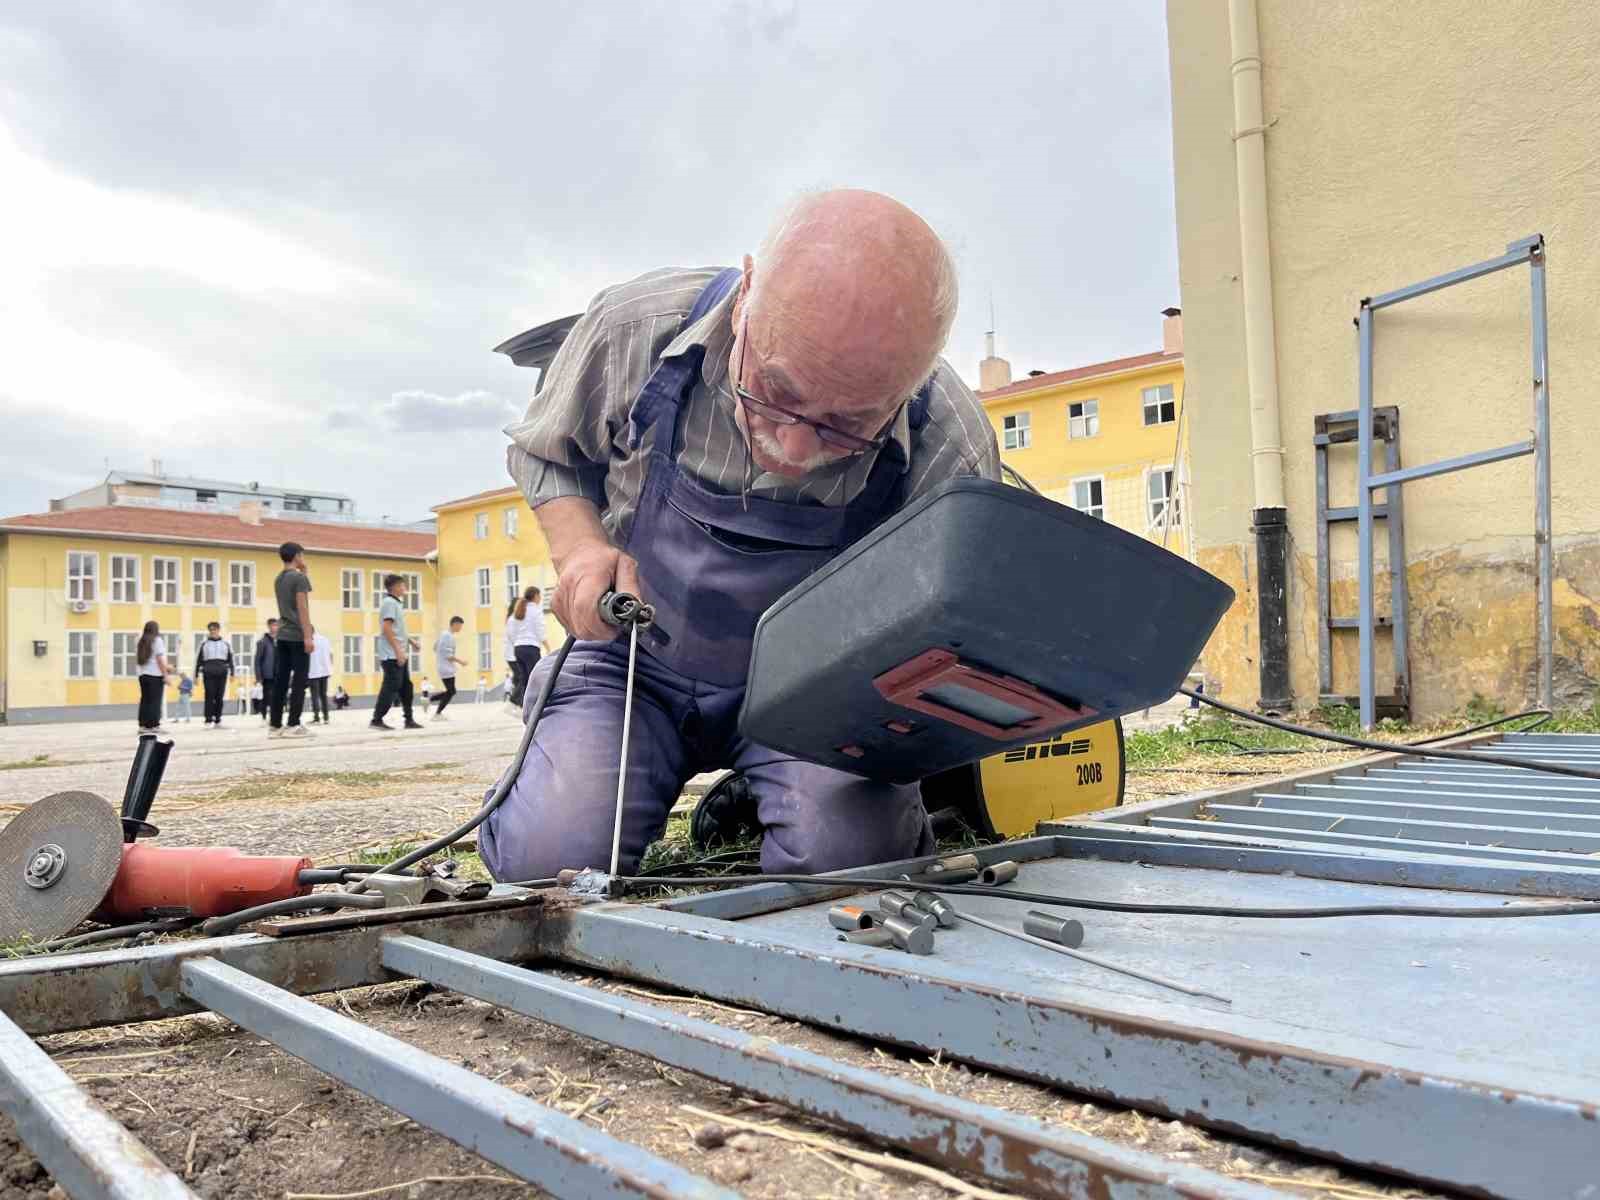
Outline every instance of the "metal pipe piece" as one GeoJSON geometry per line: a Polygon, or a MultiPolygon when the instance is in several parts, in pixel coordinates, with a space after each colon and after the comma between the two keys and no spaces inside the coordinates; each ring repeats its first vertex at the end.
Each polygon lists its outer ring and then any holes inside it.
{"type": "Polygon", "coordinates": [[[966,883],[976,878],[983,866],[975,854],[964,854],[939,859],[925,867],[921,873],[915,876],[907,874],[899,876],[904,882],[966,883]]]}
{"type": "Polygon", "coordinates": [[[883,913],[898,917],[909,925],[935,927],[938,919],[930,912],[918,906],[911,897],[896,891],[886,891],[879,894],[879,905],[883,913]]]}
{"type": "Polygon", "coordinates": [[[995,886],[1012,881],[1017,878],[1019,871],[1019,865],[1013,861],[1003,861],[983,867],[978,876],[978,882],[990,886],[995,886]]]}
{"type": "Polygon", "coordinates": [[[663,1159],[407,1043],[271,985],[216,960],[202,957],[184,962],[181,971],[182,989],[188,996],[317,1068],[556,1196],[692,1197],[737,1200],[737,1194],[663,1159]]]}
{"type": "Polygon", "coordinates": [[[1190,995],[1214,999],[1224,1003],[1233,1003],[1229,998],[1184,984],[1170,979],[1112,963],[1095,955],[1090,954],[983,919],[958,910],[956,915],[962,920],[983,928],[1060,953],[1105,969],[1190,995]]]}
{"type": "Polygon", "coordinates": [[[937,893],[918,891],[913,898],[917,906],[935,917],[939,926],[947,928],[952,927],[957,923],[954,909],[937,893]]]}
{"type": "Polygon", "coordinates": [[[828,918],[831,925],[836,929],[849,932],[871,930],[877,922],[877,918],[871,911],[855,905],[835,905],[828,910],[828,918]]]}
{"type": "Polygon", "coordinates": [[[896,947],[911,954],[928,955],[933,954],[933,918],[927,914],[927,923],[916,922],[899,916],[887,915],[882,920],[882,926],[893,938],[896,947]]]}
{"type": "Polygon", "coordinates": [[[1080,921],[1030,909],[1023,918],[1023,933],[1074,949],[1080,946],[1084,939],[1084,927],[1080,921]]]}
{"type": "Polygon", "coordinates": [[[837,940],[853,944],[879,948],[895,948],[894,936],[879,924],[869,928],[837,933],[837,940]]]}

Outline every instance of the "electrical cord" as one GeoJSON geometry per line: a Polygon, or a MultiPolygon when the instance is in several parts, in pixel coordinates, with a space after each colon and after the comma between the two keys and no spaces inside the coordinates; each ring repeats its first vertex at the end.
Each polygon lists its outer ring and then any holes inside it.
{"type": "Polygon", "coordinates": [[[1554,715],[1550,710],[1540,709],[1532,709],[1506,716],[1465,729],[1405,743],[1410,746],[1424,746],[1494,728],[1525,717],[1538,716],[1539,720],[1515,732],[1526,733],[1542,727],[1550,722],[1554,715]]]}
{"type": "MultiPolygon", "coordinates": [[[[1386,742],[1310,728],[1249,711],[1188,688],[1179,688],[1180,693],[1243,719],[1275,729],[1352,747],[1383,752],[1401,752],[1414,747],[1406,743],[1386,742]]],[[[1482,764],[1506,766],[1577,778],[1600,780],[1600,772],[1559,764],[1520,759],[1507,756],[1457,750],[1436,749],[1428,752],[1428,757],[1482,764]]],[[[1426,739],[1417,745],[1425,745],[1441,739],[1426,739]]],[[[1462,734],[1451,734],[1444,737],[1456,737],[1462,734]]]]}
{"type": "Polygon", "coordinates": [[[781,883],[823,887],[845,886],[875,890],[910,888],[934,893],[1002,899],[1025,903],[1123,913],[1259,919],[1316,919],[1342,917],[1387,916],[1457,918],[1504,918],[1576,915],[1600,915],[1600,901],[1546,905],[1474,906],[1470,907],[1379,905],[1277,908],[1151,904],[1069,897],[975,885],[939,883],[913,877],[909,880],[840,875],[754,874],[698,877],[625,876],[613,877],[623,884],[640,883],[652,886],[740,886],[756,883],[781,883]]]}
{"type": "Polygon", "coordinates": [[[281,899],[205,920],[200,926],[201,934],[208,937],[218,936],[232,931],[245,924],[274,916],[322,908],[351,908],[374,909],[386,907],[386,898],[378,894],[359,894],[349,891],[335,891],[308,894],[281,899]]]}
{"type": "MultiPolygon", "coordinates": [[[[475,815],[451,831],[416,848],[377,869],[386,874],[396,873],[455,843],[482,824],[505,800],[518,776],[548,701],[576,639],[570,634],[555,654],[553,664],[542,686],[524,729],[522,737],[509,765],[489,797],[475,815]]],[[[362,894],[366,885],[364,878],[355,881],[345,894],[362,894]]]]}
{"type": "Polygon", "coordinates": [[[101,942],[133,937],[148,933],[163,933],[180,931],[197,922],[195,917],[172,917],[94,930],[86,933],[52,939],[16,951],[18,957],[56,953],[101,942]]]}

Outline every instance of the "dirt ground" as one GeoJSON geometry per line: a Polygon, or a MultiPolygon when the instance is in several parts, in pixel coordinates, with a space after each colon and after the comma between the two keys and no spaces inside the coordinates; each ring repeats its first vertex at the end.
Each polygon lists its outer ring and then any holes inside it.
{"type": "MultiPolygon", "coordinates": [[[[216,1016],[204,1016],[46,1038],[45,1046],[91,1094],[205,1198],[380,1195],[438,1200],[540,1194],[490,1165],[216,1016]]],[[[950,1186],[911,1175],[885,1162],[861,1163],[838,1150],[882,1154],[879,1148],[704,1080],[489,1006],[414,983],[342,993],[320,1001],[754,1197],[933,1197],[959,1194],[950,1186]],[[784,1140],[797,1131],[825,1138],[820,1145],[784,1140]],[[730,1118],[717,1129],[693,1108],[730,1118]],[[742,1130],[731,1119],[764,1125],[764,1132],[742,1130]]],[[[472,811],[510,757],[516,723],[496,708],[463,706],[454,719],[412,734],[374,734],[357,713],[300,744],[272,741],[248,718],[231,734],[178,726],[176,750],[153,817],[166,844],[231,844],[255,852],[305,851],[324,862],[442,830],[472,811]]],[[[565,971],[562,976],[651,998],[673,1008],[959,1095],[1309,1197],[1431,1196],[1232,1139],[955,1064],[923,1059],[770,1016],[565,971]]],[[[0,805],[19,806],[57,789],[84,788],[119,798],[134,740],[130,730],[94,726],[0,729],[0,765],[45,761],[0,773],[0,805]]],[[[0,1196],[36,1200],[61,1195],[8,1124],[0,1120],[0,1196]]],[[[1243,781],[1215,771],[1264,769],[1258,759],[1212,759],[1209,773],[1159,771],[1130,777],[1129,800],[1243,781]]],[[[1323,755],[1272,758],[1274,773],[1337,760],[1323,755]]]]}

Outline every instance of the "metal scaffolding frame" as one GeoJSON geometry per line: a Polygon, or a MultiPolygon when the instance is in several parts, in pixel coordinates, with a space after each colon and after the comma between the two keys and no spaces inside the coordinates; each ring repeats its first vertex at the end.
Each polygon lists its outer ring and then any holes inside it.
{"type": "MultiPolygon", "coordinates": [[[[1375,629],[1373,543],[1374,491],[1391,487],[1396,498],[1403,483],[1532,454],[1535,459],[1535,524],[1537,636],[1539,705],[1553,707],[1553,548],[1551,538],[1551,505],[1545,243],[1541,234],[1510,243],[1503,255],[1362,300],[1356,320],[1358,339],[1358,517],[1360,721],[1365,730],[1375,726],[1375,629]],[[1534,433],[1533,439],[1411,467],[1373,473],[1373,355],[1374,321],[1376,311],[1525,263],[1530,266],[1532,370],[1534,433]]],[[[1389,564],[1391,571],[1405,571],[1405,562],[1389,564]]]]}

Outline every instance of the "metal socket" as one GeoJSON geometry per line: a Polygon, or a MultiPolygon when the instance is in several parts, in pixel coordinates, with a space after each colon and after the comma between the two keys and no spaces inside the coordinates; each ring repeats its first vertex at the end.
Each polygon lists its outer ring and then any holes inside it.
{"type": "Polygon", "coordinates": [[[899,916],[889,915],[882,918],[882,927],[891,935],[894,945],[899,949],[915,955],[931,955],[933,951],[933,925],[930,913],[928,924],[915,923],[899,916]]]}
{"type": "Polygon", "coordinates": [[[873,928],[878,921],[875,913],[855,905],[835,905],[828,910],[828,918],[831,925],[836,929],[847,932],[868,930],[873,928]]]}
{"type": "Polygon", "coordinates": [[[883,927],[876,925],[870,928],[846,931],[837,934],[837,939],[851,944],[882,948],[894,948],[896,943],[891,933],[883,927]]]}
{"type": "Polygon", "coordinates": [[[911,897],[897,891],[886,891],[879,894],[880,909],[885,913],[893,915],[912,925],[927,925],[930,930],[938,924],[937,918],[930,912],[918,906],[911,897]]]}
{"type": "Polygon", "coordinates": [[[1029,910],[1024,917],[1022,929],[1026,934],[1072,948],[1080,947],[1084,939],[1084,928],[1079,921],[1036,910],[1029,910]]]}
{"type": "Polygon", "coordinates": [[[954,908],[941,897],[935,893],[920,891],[912,898],[919,909],[934,916],[939,926],[947,928],[954,927],[957,920],[954,908]]]}
{"type": "Polygon", "coordinates": [[[1007,860],[983,867],[977,877],[979,882],[988,886],[994,886],[1012,881],[1017,877],[1019,870],[1019,865],[1014,861],[1007,860]]]}

